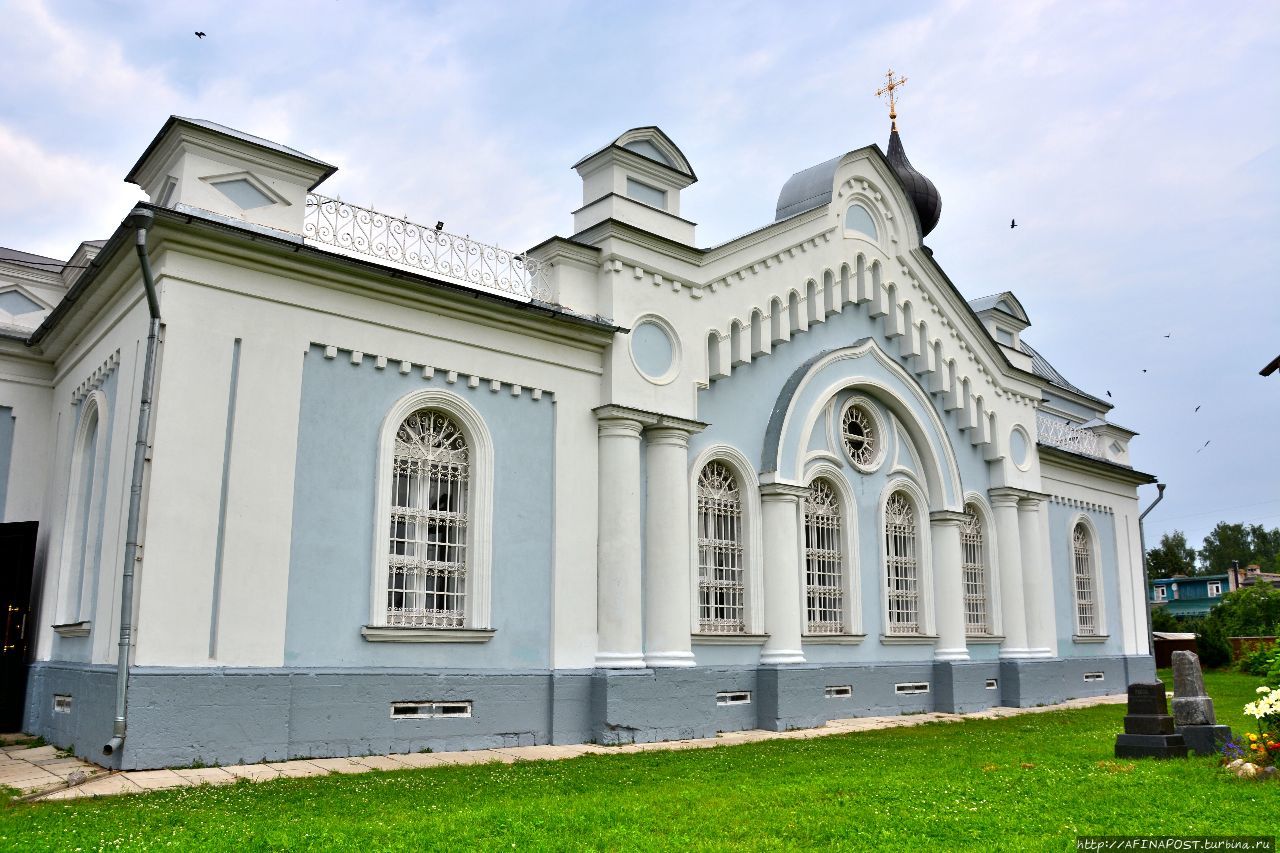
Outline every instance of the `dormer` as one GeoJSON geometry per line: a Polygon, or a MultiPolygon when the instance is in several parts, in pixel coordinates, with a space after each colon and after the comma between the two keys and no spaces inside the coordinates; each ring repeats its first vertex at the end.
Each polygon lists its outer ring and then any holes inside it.
{"type": "Polygon", "coordinates": [[[578,235],[605,220],[614,219],[686,245],[693,245],[695,224],[680,217],[680,191],[698,180],[689,163],[677,146],[657,127],[650,126],[631,129],[600,150],[582,159],[573,167],[583,179],[583,206],[574,212],[574,230],[578,235]]]}
{"type": "Polygon", "coordinates": [[[990,335],[1002,348],[1005,354],[1015,366],[1030,370],[1029,357],[1020,349],[1020,333],[1031,325],[1027,313],[1021,304],[1010,291],[1000,293],[969,301],[970,306],[990,335]]]}
{"type": "Polygon", "coordinates": [[[302,234],[306,194],[335,172],[337,168],[289,147],[211,122],[171,116],[124,180],[141,186],[153,204],[174,209],[180,205],[257,225],[302,234]]]}

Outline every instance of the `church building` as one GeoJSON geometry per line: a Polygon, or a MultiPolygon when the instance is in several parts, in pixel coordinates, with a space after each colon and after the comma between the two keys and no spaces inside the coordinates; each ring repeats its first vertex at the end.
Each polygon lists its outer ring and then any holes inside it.
{"type": "Polygon", "coordinates": [[[940,221],[940,193],[909,161],[899,134],[798,171],[780,188],[774,219],[724,244],[700,248],[680,200],[698,179],[683,151],[657,126],[632,128],[575,163],[583,188],[571,231],[520,254],[321,194],[335,167],[292,148],[211,122],[171,116],[125,177],[148,195],[106,240],[82,243],[67,261],[0,249],[0,508],[11,576],[29,570],[29,596],[14,595],[4,643],[23,655],[22,728],[105,766],[136,768],[551,743],[625,743],[707,736],[719,731],[798,728],[861,715],[1022,707],[1126,690],[1128,682],[1152,678],[1136,489],[1154,479],[1130,466],[1131,431],[1110,421],[1111,404],[1073,385],[1030,344],[1033,309],[1011,293],[961,295],[923,242],[940,221]]]}

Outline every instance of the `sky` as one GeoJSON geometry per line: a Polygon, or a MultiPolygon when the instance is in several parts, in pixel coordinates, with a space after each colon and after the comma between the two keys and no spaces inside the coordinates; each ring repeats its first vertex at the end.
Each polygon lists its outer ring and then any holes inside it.
{"type": "MultiPolygon", "coordinates": [[[[69,2],[0,0],[0,245],[66,259],[81,240],[106,237],[142,195],[122,179],[169,114],[205,118],[281,142],[341,167],[320,191],[517,250],[570,232],[582,185],[569,166],[630,127],[658,124],[677,142],[700,178],[682,194],[682,215],[698,223],[698,245],[711,246],[772,221],[778,190],[794,171],[871,143],[887,146],[887,108],[873,95],[889,66],[908,78],[899,107],[899,126],[912,163],[936,183],[944,200],[941,223],[925,242],[966,298],[1014,290],[1033,322],[1025,337],[1073,383],[1116,404],[1109,419],[1140,433],[1131,448],[1133,463],[1169,485],[1165,499],[1146,520],[1148,545],[1170,530],[1183,530],[1195,547],[1218,520],[1280,526],[1280,375],[1257,375],[1280,351],[1280,9],[1274,2],[831,2],[459,2],[69,2]]],[[[1142,506],[1154,499],[1155,487],[1142,488],[1142,506]]]]}

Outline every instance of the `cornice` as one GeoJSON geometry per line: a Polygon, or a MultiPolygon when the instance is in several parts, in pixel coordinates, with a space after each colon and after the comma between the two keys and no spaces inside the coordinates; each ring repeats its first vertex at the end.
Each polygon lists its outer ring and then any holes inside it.
{"type": "Polygon", "coordinates": [[[1040,460],[1064,469],[1093,474],[1117,482],[1134,486],[1152,484],[1158,479],[1153,475],[1107,461],[1075,454],[1048,445],[1037,443],[1037,449],[1040,460]]]}

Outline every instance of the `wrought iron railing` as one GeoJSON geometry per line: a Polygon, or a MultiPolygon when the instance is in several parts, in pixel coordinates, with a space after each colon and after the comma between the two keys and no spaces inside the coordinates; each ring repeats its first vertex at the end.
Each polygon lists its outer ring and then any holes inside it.
{"type": "Polygon", "coordinates": [[[1101,459],[1105,458],[1100,437],[1095,433],[1047,415],[1038,415],[1037,420],[1038,442],[1070,452],[1101,459]]]}
{"type": "Polygon", "coordinates": [[[358,257],[365,257],[467,286],[521,300],[552,301],[550,265],[521,253],[516,253],[438,229],[427,227],[318,194],[307,194],[303,236],[307,243],[358,257]]]}

